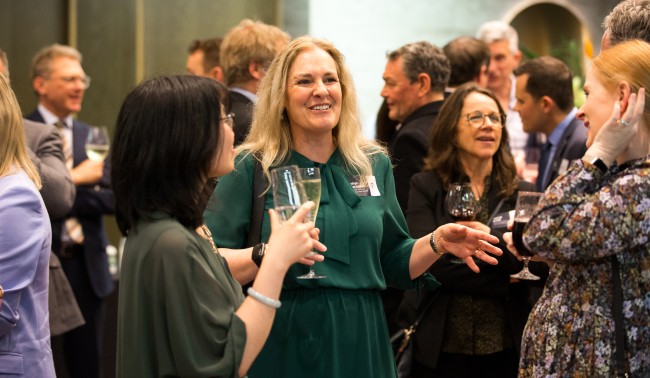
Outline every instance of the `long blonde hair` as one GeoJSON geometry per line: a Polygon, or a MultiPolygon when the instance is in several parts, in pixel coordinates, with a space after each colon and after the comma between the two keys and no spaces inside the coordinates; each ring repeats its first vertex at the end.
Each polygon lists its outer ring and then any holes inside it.
{"type": "MultiPolygon", "coordinates": [[[[618,44],[610,48],[605,50],[593,60],[593,67],[594,71],[604,86],[609,90],[615,91],[617,85],[622,81],[628,81],[632,93],[637,93],[640,88],[650,89],[650,44],[640,40],[630,40],[618,44]]],[[[650,131],[650,101],[646,101],[642,118],[647,129],[650,131]]]]}
{"type": "Polygon", "coordinates": [[[259,98],[254,110],[251,130],[244,143],[238,147],[237,152],[252,153],[261,163],[265,175],[269,178],[269,167],[283,163],[289,158],[293,145],[288,117],[285,110],[286,102],[288,73],[296,57],[303,51],[317,48],[327,52],[333,59],[336,65],[342,92],[342,103],[340,119],[333,131],[333,138],[349,169],[363,178],[372,174],[370,156],[381,153],[385,150],[374,142],[365,138],[362,134],[359,119],[356,94],[351,76],[345,64],[342,54],[328,41],[307,36],[303,36],[294,40],[276,56],[260,84],[258,92],[259,98]]]}
{"type": "Polygon", "coordinates": [[[16,167],[22,168],[33,182],[39,190],[42,185],[40,176],[36,168],[30,159],[27,150],[23,120],[17,99],[6,77],[0,73],[0,178],[7,175],[16,167]]]}

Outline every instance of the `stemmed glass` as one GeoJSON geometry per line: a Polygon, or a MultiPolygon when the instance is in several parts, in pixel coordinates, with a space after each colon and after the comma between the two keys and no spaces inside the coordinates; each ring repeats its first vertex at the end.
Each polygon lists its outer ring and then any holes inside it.
{"type": "Polygon", "coordinates": [[[100,162],[104,160],[108,154],[110,145],[107,128],[103,126],[96,127],[90,127],[90,128],[85,144],[85,150],[87,155],[89,159],[95,161],[100,162]]]}
{"type": "Polygon", "coordinates": [[[514,225],[512,234],[513,236],[513,243],[517,251],[522,257],[524,264],[523,269],[516,274],[510,276],[510,277],[524,280],[538,280],[541,278],[529,272],[528,265],[529,261],[533,254],[526,246],[523,242],[523,232],[526,225],[532,216],[543,193],[535,192],[527,192],[523,191],[518,194],[515,211],[514,225]]]}
{"type": "MultiPolygon", "coordinates": [[[[274,204],[274,209],[278,214],[282,221],[287,221],[301,205],[309,200],[306,193],[303,179],[299,168],[295,165],[291,165],[277,168],[271,171],[271,175],[274,204]]],[[[305,221],[310,221],[315,218],[315,208],[306,215],[305,221]]],[[[318,194],[320,198],[320,185],[318,187],[318,194]]],[[[320,180],[317,181],[320,184],[320,180]]]]}
{"type": "MultiPolygon", "coordinates": [[[[307,199],[314,202],[315,204],[314,208],[310,211],[309,218],[315,222],[319,208],[321,193],[321,180],[319,167],[311,167],[309,168],[301,168],[299,169],[307,197],[307,199]]],[[[303,275],[296,277],[300,279],[315,279],[326,278],[326,276],[319,275],[314,270],[313,264],[309,268],[309,272],[303,275]]]]}
{"type": "Polygon", "coordinates": [[[455,221],[471,221],[475,219],[480,209],[479,202],[475,196],[470,183],[452,183],[446,197],[446,204],[449,213],[455,221]]]}

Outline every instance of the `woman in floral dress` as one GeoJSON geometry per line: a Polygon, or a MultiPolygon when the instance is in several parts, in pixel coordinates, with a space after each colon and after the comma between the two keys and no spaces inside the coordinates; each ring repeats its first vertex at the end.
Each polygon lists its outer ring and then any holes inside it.
{"type": "Polygon", "coordinates": [[[650,44],[639,41],[629,41],[608,49],[595,59],[586,79],[584,90],[588,98],[578,114],[588,128],[587,153],[565,175],[560,177],[547,189],[536,213],[525,230],[524,239],[530,248],[542,257],[554,261],[544,292],[531,313],[524,333],[519,377],[613,377],[619,374],[618,368],[626,369],[632,377],[650,377],[650,155],[650,104],[645,103],[645,88],[650,87],[650,44]],[[625,359],[624,367],[617,363],[617,350],[613,305],[614,263],[620,267],[618,271],[622,288],[625,359]]]}

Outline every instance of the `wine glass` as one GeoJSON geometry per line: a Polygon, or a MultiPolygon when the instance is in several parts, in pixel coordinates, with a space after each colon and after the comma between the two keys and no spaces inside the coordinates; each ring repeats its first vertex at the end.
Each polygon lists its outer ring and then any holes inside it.
{"type": "Polygon", "coordinates": [[[539,280],[539,277],[531,273],[528,269],[528,263],[533,254],[523,242],[523,232],[526,225],[532,216],[543,193],[535,192],[529,192],[521,191],[518,195],[515,211],[514,225],[512,234],[513,239],[513,243],[518,253],[522,258],[524,263],[523,270],[509,277],[526,280],[539,280]]]}
{"type": "Polygon", "coordinates": [[[467,183],[452,183],[446,197],[446,204],[449,213],[455,221],[471,221],[475,219],[480,207],[479,202],[476,198],[472,189],[471,184],[467,183]]]}
{"type": "Polygon", "coordinates": [[[108,154],[110,145],[107,128],[103,126],[99,126],[95,127],[90,127],[90,128],[85,144],[85,150],[87,155],[89,159],[95,161],[100,162],[104,160],[108,154]]]}
{"type": "MultiPolygon", "coordinates": [[[[319,208],[321,193],[321,181],[319,168],[315,167],[308,168],[301,168],[299,169],[308,201],[313,201],[316,205],[310,210],[309,218],[315,222],[319,208]]],[[[300,279],[316,279],[325,278],[327,277],[315,273],[313,265],[309,267],[309,272],[303,275],[296,277],[300,279]]]]}
{"type": "MultiPolygon", "coordinates": [[[[306,194],[304,183],[299,168],[293,165],[277,168],[271,171],[271,177],[274,202],[274,209],[278,214],[282,221],[287,221],[301,205],[309,200],[306,194]]],[[[306,222],[312,220],[315,214],[312,209],[305,217],[306,222]]]]}

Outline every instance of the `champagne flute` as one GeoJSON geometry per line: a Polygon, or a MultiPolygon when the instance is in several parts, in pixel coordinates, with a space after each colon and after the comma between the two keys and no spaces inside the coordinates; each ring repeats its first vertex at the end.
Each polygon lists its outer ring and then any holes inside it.
{"type": "Polygon", "coordinates": [[[99,126],[97,127],[90,127],[90,128],[85,144],[85,150],[87,155],[89,159],[95,161],[100,162],[104,160],[108,154],[110,145],[109,140],[107,128],[103,126],[99,126]]]}
{"type": "Polygon", "coordinates": [[[446,197],[446,204],[449,213],[455,221],[471,221],[475,219],[479,211],[479,202],[476,198],[472,189],[471,184],[467,183],[452,183],[446,197]]]}
{"type": "MultiPolygon", "coordinates": [[[[319,168],[315,167],[308,168],[301,168],[299,169],[307,197],[308,200],[312,201],[316,204],[313,209],[311,209],[309,216],[315,223],[319,207],[321,192],[321,181],[319,168]]],[[[313,265],[309,267],[309,272],[303,275],[296,277],[300,279],[316,279],[325,278],[327,277],[315,273],[313,265]]]]}
{"type": "Polygon", "coordinates": [[[523,242],[523,232],[526,225],[532,216],[543,193],[535,192],[519,192],[516,204],[513,232],[513,243],[519,255],[521,255],[524,263],[523,270],[509,277],[526,280],[538,280],[541,278],[529,272],[528,265],[529,261],[533,254],[526,246],[523,242]]]}

